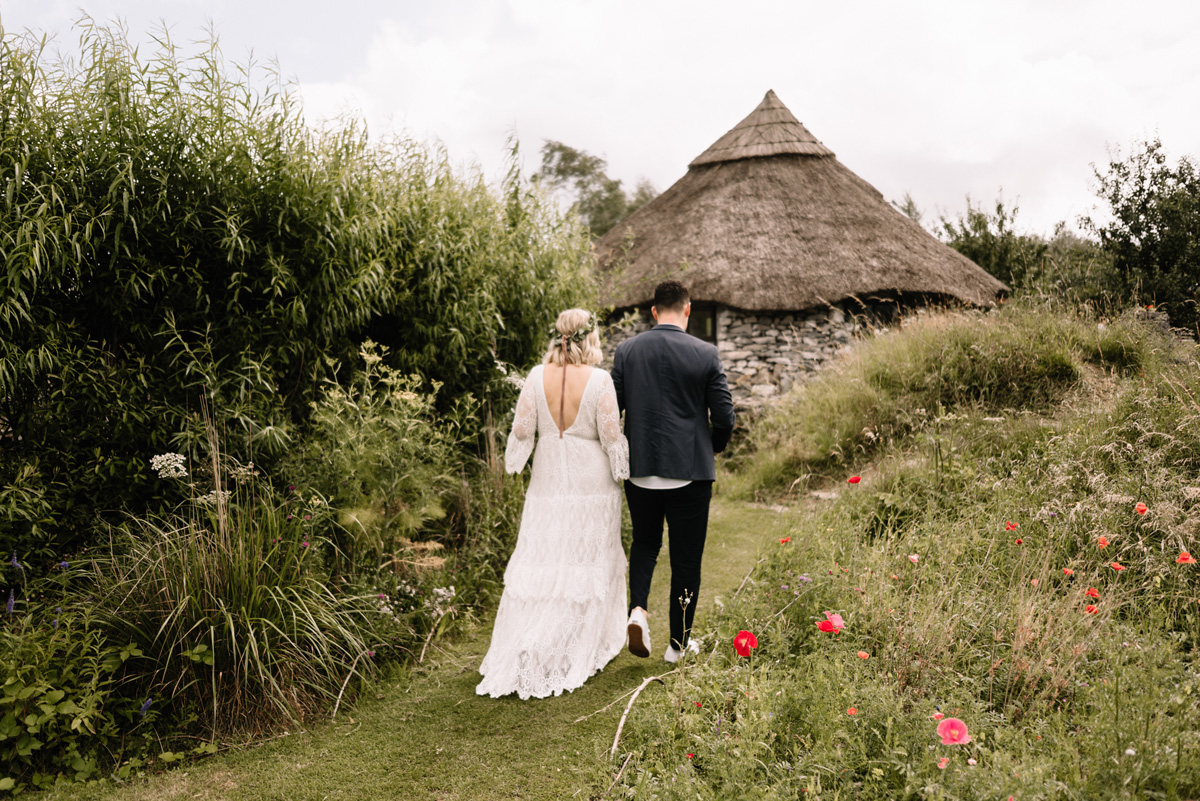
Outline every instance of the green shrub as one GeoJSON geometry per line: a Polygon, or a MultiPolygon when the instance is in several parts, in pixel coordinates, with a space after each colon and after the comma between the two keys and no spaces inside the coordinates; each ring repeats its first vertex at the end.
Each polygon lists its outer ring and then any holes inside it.
{"type": "Polygon", "coordinates": [[[311,403],[366,336],[389,345],[394,368],[439,383],[443,411],[465,397],[511,399],[496,362],[527,364],[544,348],[543,333],[559,311],[589,297],[587,234],[576,221],[561,219],[514,169],[498,187],[452,171],[448,156],[402,139],[371,143],[361,122],[347,119],[318,130],[305,123],[294,89],[252,65],[229,68],[214,43],[201,42],[189,57],[165,38],[148,59],[117,30],[83,24],[79,50],[52,57],[32,38],[0,37],[0,380],[0,488],[0,550],[46,564],[97,539],[97,518],[114,523],[126,512],[164,511],[173,505],[147,466],[146,456],[175,450],[200,460],[205,436],[201,404],[217,411],[230,453],[268,468],[303,437],[311,403]]]}

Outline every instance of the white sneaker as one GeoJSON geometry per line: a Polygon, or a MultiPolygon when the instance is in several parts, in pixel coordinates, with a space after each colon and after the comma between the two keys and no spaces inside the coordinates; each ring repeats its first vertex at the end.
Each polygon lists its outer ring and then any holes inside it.
{"type": "Polygon", "coordinates": [[[679,661],[686,652],[695,655],[699,654],[700,649],[697,639],[690,639],[688,643],[681,652],[672,646],[668,646],[664,655],[664,660],[669,663],[675,663],[679,661]]]}
{"type": "Polygon", "coordinates": [[[644,658],[649,657],[651,649],[649,632],[645,612],[639,608],[633,610],[630,615],[627,627],[628,645],[629,651],[636,656],[644,658]]]}

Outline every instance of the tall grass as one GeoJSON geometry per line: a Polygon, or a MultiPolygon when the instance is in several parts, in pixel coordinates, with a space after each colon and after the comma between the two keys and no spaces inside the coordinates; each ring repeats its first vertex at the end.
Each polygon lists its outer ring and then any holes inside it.
{"type": "Polygon", "coordinates": [[[320,497],[276,496],[268,484],[256,482],[243,467],[241,480],[231,479],[214,436],[212,448],[213,491],[188,503],[189,508],[176,516],[133,520],[126,536],[105,556],[95,560],[96,608],[112,641],[134,643],[144,656],[127,664],[126,679],[182,721],[192,715],[211,738],[234,732],[256,734],[278,724],[280,719],[302,721],[332,705],[348,676],[372,672],[373,622],[378,613],[372,598],[339,594],[331,588],[324,565],[332,514],[320,497]]]}
{"type": "Polygon", "coordinates": [[[795,447],[793,466],[839,468],[837,498],[820,508],[799,500],[791,471],[784,458],[759,466],[742,454],[749,487],[804,503],[789,542],[774,546],[743,592],[713,619],[708,655],[670,678],[673,684],[632,721],[634,762],[625,782],[637,797],[718,798],[750,793],[766,798],[1190,798],[1200,791],[1200,708],[1197,704],[1200,579],[1194,565],[1178,563],[1181,551],[1200,550],[1200,365],[1194,344],[1182,344],[1133,319],[1103,325],[1019,308],[980,325],[960,320],[932,321],[865,345],[852,363],[800,393],[772,424],[770,447],[782,450],[820,427],[825,411],[842,408],[844,420],[891,419],[905,422],[835,457],[795,447]],[[957,349],[974,355],[954,374],[1004,377],[1010,387],[938,389],[957,349]],[[965,720],[974,739],[969,745],[943,746],[934,732],[940,715],[965,720]],[[731,641],[740,628],[756,632],[761,646],[750,660],[735,657],[731,641]],[[828,611],[842,615],[848,626],[838,634],[821,633],[815,625],[828,611]],[[1071,370],[1011,370],[1009,364],[1058,363],[1071,370]],[[886,369],[899,378],[884,389],[872,376],[886,369]]]}

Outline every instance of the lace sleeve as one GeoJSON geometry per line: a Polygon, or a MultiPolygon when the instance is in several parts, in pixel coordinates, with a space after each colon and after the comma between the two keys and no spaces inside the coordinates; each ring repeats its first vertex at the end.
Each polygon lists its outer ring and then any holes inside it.
{"type": "Polygon", "coordinates": [[[537,409],[534,380],[536,380],[532,371],[524,383],[516,407],[512,428],[507,441],[505,456],[505,470],[510,474],[519,473],[523,468],[534,448],[537,425],[537,409]]]}
{"type": "Polygon", "coordinates": [[[602,447],[608,456],[614,481],[619,481],[629,478],[629,449],[627,440],[621,429],[620,413],[614,387],[610,377],[600,394],[596,409],[596,420],[599,439],[602,447]]]}

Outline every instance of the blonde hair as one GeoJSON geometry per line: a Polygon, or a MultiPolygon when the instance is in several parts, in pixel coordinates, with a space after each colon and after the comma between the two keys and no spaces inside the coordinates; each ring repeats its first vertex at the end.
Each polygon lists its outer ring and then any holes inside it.
{"type": "Polygon", "coordinates": [[[577,308],[565,310],[559,314],[555,325],[556,335],[550,345],[542,363],[563,366],[565,359],[566,364],[574,364],[599,365],[603,358],[598,331],[592,313],[586,310],[577,308]],[[567,346],[564,360],[563,337],[567,337],[567,346]],[[586,330],[586,335],[580,335],[586,330]]]}

